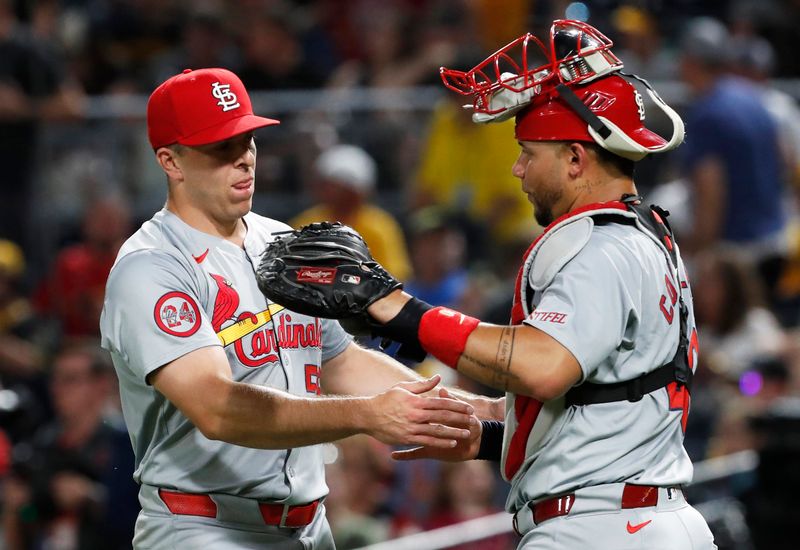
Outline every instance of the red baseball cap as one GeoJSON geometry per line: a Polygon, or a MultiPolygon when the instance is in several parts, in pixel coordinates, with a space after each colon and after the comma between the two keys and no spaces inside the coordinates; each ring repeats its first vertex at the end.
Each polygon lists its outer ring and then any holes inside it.
{"type": "Polygon", "coordinates": [[[189,146],[197,146],[224,140],[262,127],[279,124],[279,121],[254,115],[250,99],[241,80],[233,72],[220,68],[208,68],[195,70],[187,69],[163,82],[150,96],[147,106],[148,137],[153,149],[177,143],[189,146]]]}

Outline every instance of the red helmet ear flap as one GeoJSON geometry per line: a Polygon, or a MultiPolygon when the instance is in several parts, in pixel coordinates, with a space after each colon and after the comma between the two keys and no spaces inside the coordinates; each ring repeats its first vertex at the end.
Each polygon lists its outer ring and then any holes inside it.
{"type": "MultiPolygon", "coordinates": [[[[614,154],[636,161],[640,160],[649,154],[667,152],[677,147],[683,142],[685,135],[685,127],[681,118],[658,94],[647,81],[635,75],[622,73],[629,77],[635,79],[644,85],[646,91],[653,102],[670,120],[673,126],[673,131],[669,141],[645,128],[642,123],[639,128],[627,128],[616,124],[610,120],[600,117],[606,130],[596,129],[589,122],[587,131],[597,143],[614,154]]],[[[644,108],[638,91],[634,91],[641,121],[644,122],[644,108]]]]}

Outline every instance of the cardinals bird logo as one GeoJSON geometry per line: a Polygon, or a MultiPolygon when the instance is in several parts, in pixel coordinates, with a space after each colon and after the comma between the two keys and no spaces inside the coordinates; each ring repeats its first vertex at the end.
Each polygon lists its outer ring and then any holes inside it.
{"type": "Polygon", "coordinates": [[[219,332],[226,321],[231,320],[236,320],[234,315],[240,303],[240,298],[238,292],[233,288],[231,283],[221,275],[210,274],[218,286],[218,290],[214,305],[212,319],[212,326],[215,332],[219,332]]]}

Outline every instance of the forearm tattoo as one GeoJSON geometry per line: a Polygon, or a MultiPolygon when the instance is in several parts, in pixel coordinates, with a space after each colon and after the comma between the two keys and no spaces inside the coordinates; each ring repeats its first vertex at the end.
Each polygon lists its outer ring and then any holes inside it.
{"type": "Polygon", "coordinates": [[[470,363],[482,369],[490,371],[487,383],[492,387],[508,391],[510,382],[519,378],[511,372],[511,365],[514,347],[516,327],[503,327],[498,344],[495,361],[491,363],[484,362],[479,359],[465,353],[462,357],[470,363]]]}

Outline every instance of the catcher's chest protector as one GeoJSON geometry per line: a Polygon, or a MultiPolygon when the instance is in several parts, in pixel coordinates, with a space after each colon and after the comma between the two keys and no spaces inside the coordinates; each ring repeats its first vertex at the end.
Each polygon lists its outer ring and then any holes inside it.
{"type": "MultiPolygon", "coordinates": [[[[618,201],[589,205],[555,221],[530,247],[517,277],[511,320],[513,324],[520,324],[533,313],[534,294],[549,287],[555,277],[588,243],[595,225],[618,224],[631,225],[654,243],[663,254],[667,265],[681,288],[677,256],[671,231],[664,221],[666,213],[658,209],[641,206],[639,197],[626,197],[618,201]]],[[[636,401],[644,395],[677,381],[687,386],[691,380],[691,370],[688,363],[688,312],[680,297],[680,344],[671,361],[661,366],[653,365],[653,370],[642,377],[618,383],[596,384],[586,382],[572,389],[564,398],[542,403],[530,397],[508,394],[506,421],[506,439],[503,458],[503,476],[510,481],[518,473],[530,450],[535,448],[548,431],[551,424],[565,407],[615,401],[636,401]]]]}
{"type": "Polygon", "coordinates": [[[680,318],[680,338],[673,360],[634,380],[610,384],[584,383],[571,389],[565,396],[565,406],[586,405],[619,401],[639,401],[645,394],[661,389],[674,381],[690,390],[693,375],[689,362],[688,310],[684,301],[681,290],[684,286],[678,267],[678,259],[673,234],[666,220],[669,213],[657,206],[643,206],[641,197],[626,194],[618,201],[587,206],[556,222],[534,242],[526,256],[525,262],[520,272],[512,314],[512,322],[518,324],[533,312],[532,300],[534,292],[545,289],[564,265],[577,255],[589,240],[594,226],[614,223],[630,225],[650,237],[663,253],[678,282],[678,294],[680,318]]]}

